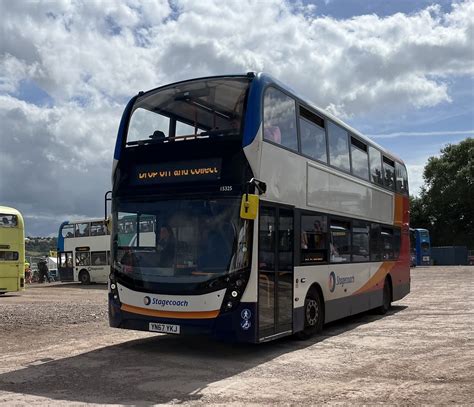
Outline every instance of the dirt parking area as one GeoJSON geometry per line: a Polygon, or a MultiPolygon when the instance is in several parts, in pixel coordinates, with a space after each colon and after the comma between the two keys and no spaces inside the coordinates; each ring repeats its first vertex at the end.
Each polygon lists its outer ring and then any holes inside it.
{"type": "Polygon", "coordinates": [[[393,310],[384,317],[366,313],[327,325],[322,335],[303,342],[288,338],[260,345],[226,344],[203,338],[187,338],[113,329],[108,327],[106,287],[55,284],[30,287],[25,293],[0,297],[0,403],[8,405],[55,405],[93,403],[100,404],[145,405],[158,403],[177,404],[253,405],[296,404],[368,404],[379,403],[402,404],[469,404],[474,402],[474,267],[431,267],[412,269],[412,293],[404,299],[394,304],[393,310]]]}

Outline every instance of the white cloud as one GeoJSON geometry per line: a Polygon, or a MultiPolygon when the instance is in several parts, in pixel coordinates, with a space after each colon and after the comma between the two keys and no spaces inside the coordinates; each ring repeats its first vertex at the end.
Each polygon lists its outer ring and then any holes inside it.
{"type": "Polygon", "coordinates": [[[427,160],[422,163],[416,164],[406,164],[408,174],[410,195],[417,196],[420,194],[422,185],[424,184],[423,177],[423,173],[425,165],[427,160]]]}
{"type": "Polygon", "coordinates": [[[474,59],[472,50],[474,26],[474,1],[455,2],[450,13],[444,14],[437,5],[410,15],[400,13],[384,18],[373,15],[360,16],[345,20],[314,16],[315,7],[275,0],[261,2],[248,0],[221,2],[210,0],[197,2],[188,0],[144,2],[133,0],[119,2],[59,0],[55,2],[0,2],[0,95],[1,143],[10,147],[1,151],[2,196],[5,201],[26,205],[31,196],[15,187],[21,179],[28,184],[24,189],[36,191],[38,185],[54,185],[54,194],[61,203],[40,202],[31,210],[63,214],[76,213],[92,216],[99,205],[82,204],[91,199],[102,200],[102,192],[108,188],[111,157],[121,112],[127,99],[140,90],[145,90],[176,80],[203,75],[265,70],[304,94],[312,101],[344,117],[354,117],[371,112],[378,115],[395,116],[407,110],[450,102],[449,79],[456,75],[473,75],[474,59]],[[53,107],[39,107],[15,99],[21,80],[33,81],[53,98],[53,107]],[[73,182],[74,188],[63,180],[65,174],[73,182]],[[18,162],[25,163],[18,171],[18,162]]]}

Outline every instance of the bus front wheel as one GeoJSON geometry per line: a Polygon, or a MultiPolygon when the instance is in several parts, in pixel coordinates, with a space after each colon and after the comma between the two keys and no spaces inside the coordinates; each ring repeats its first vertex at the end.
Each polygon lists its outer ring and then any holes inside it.
{"type": "Polygon", "coordinates": [[[304,329],[296,334],[297,339],[308,339],[312,336],[322,331],[324,319],[324,312],[322,304],[322,299],[320,294],[315,290],[310,290],[307,295],[305,299],[304,312],[304,329]]]}
{"type": "Polygon", "coordinates": [[[87,270],[81,270],[81,271],[79,274],[79,280],[82,284],[87,285],[85,284],[90,284],[90,276],[87,270]]]}

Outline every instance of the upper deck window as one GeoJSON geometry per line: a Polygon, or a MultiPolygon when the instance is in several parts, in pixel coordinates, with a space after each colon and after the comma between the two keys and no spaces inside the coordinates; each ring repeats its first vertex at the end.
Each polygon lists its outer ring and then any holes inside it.
{"type": "Polygon", "coordinates": [[[75,224],[75,237],[85,237],[90,235],[90,224],[88,223],[77,223],[79,224],[75,224]]]}
{"type": "Polygon", "coordinates": [[[186,136],[210,137],[215,136],[236,135],[240,134],[245,98],[249,83],[247,78],[230,78],[222,78],[204,79],[180,83],[147,93],[137,99],[134,106],[128,129],[127,144],[134,145],[149,142],[162,142],[177,139],[184,140],[186,136]]]}
{"type": "Polygon", "coordinates": [[[18,226],[18,219],[16,215],[6,214],[1,214],[0,212],[0,227],[2,227],[13,228],[18,226]]]}
{"type": "Polygon", "coordinates": [[[279,144],[292,150],[298,151],[296,123],[296,113],[295,100],[275,88],[268,88],[265,93],[264,100],[264,138],[275,143],[279,144]]]}
{"type": "Polygon", "coordinates": [[[339,126],[331,122],[328,122],[329,151],[330,164],[338,168],[346,171],[350,171],[349,145],[348,144],[348,134],[346,130],[339,126]]]}
{"type": "Polygon", "coordinates": [[[359,140],[351,136],[351,150],[352,166],[352,170],[353,174],[365,179],[369,180],[369,168],[368,161],[367,146],[359,140]]]}
{"type": "Polygon", "coordinates": [[[63,238],[69,238],[74,237],[74,224],[67,224],[63,226],[61,230],[61,234],[63,238]]]}
{"type": "Polygon", "coordinates": [[[326,136],[323,119],[304,108],[300,106],[300,122],[301,152],[306,155],[315,159],[327,163],[326,142],[326,136]]]}
{"type": "Polygon", "coordinates": [[[408,193],[408,182],[407,171],[404,165],[397,162],[395,163],[396,179],[396,188],[397,192],[400,192],[406,194],[408,193]]]}
{"type": "Polygon", "coordinates": [[[371,173],[371,178],[372,182],[377,183],[375,184],[383,185],[382,170],[382,160],[380,151],[375,148],[376,147],[369,146],[370,169],[371,173]]]}
{"type": "Polygon", "coordinates": [[[383,157],[384,181],[384,185],[389,188],[393,190],[395,190],[395,165],[394,161],[384,156],[383,157]]]}

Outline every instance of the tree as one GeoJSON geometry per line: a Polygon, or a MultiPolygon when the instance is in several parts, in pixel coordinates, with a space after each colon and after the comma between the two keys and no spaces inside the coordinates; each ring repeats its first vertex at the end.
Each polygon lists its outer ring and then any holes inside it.
{"type": "Polygon", "coordinates": [[[430,157],[423,173],[424,183],[419,198],[411,198],[411,224],[415,227],[425,227],[430,231],[432,238],[432,244],[436,246],[451,245],[459,245],[474,249],[474,138],[468,138],[458,144],[448,145],[442,149],[440,157],[430,157]]]}

